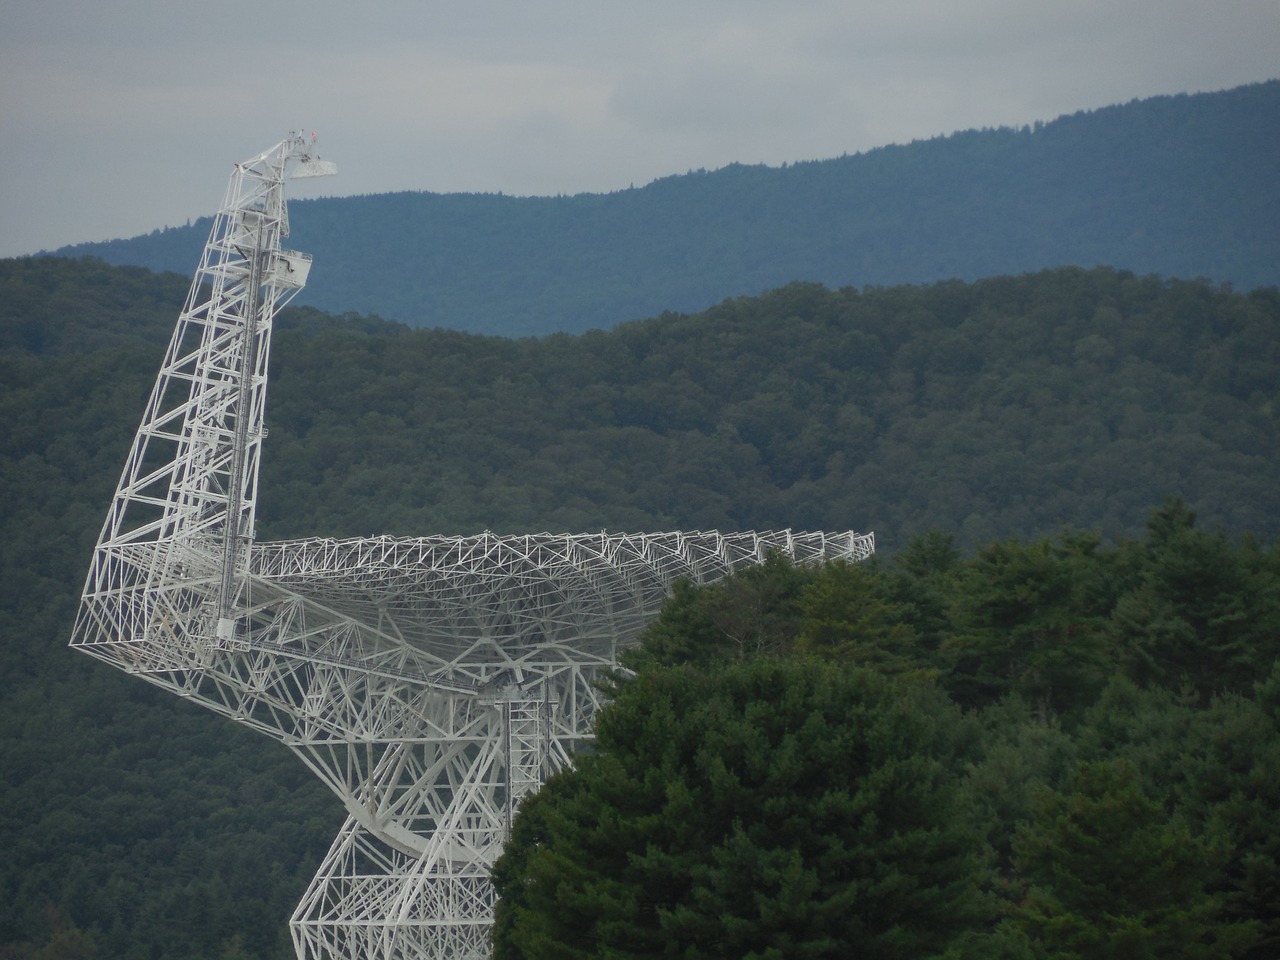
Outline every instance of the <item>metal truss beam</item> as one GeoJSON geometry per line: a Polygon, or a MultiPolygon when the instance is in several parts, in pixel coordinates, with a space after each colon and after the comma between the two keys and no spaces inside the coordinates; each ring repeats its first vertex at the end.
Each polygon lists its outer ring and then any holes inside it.
{"type": "Polygon", "coordinates": [[[332,172],[300,134],[236,167],[137,433],[90,565],[71,646],[282,741],[343,801],[349,816],[290,922],[296,951],[303,960],[488,956],[494,894],[487,878],[521,801],[590,738],[601,679],[657,613],[677,578],[710,583],[778,552],[804,563],[863,559],[874,551],[873,536],[847,532],[703,532],[560,534],[254,542],[254,528],[272,320],[305,281],[310,260],[279,246],[288,232],[285,177],[332,172]]]}

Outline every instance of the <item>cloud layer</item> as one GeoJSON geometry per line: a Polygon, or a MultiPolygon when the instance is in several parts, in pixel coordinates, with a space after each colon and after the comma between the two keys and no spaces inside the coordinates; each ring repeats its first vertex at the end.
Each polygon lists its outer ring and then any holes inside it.
{"type": "Polygon", "coordinates": [[[1122,4],[1077,0],[904,0],[896,4],[826,0],[658,0],[636,5],[604,0],[475,0],[466,6],[429,0],[223,2],[197,5],[155,0],[47,0],[0,7],[0,256],[134,234],[210,213],[217,207],[231,162],[256,154],[296,127],[318,130],[326,156],[340,163],[340,178],[303,189],[348,194],[407,189],[547,194],[613,190],[690,169],[826,158],[972,127],[1021,124],[1146,96],[1221,89],[1275,77],[1280,11],[1272,0],[1129,0],[1122,4]]]}

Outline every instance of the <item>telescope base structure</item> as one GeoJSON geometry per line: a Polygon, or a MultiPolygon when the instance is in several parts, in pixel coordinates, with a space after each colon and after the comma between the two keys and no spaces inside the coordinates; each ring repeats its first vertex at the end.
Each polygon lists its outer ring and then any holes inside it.
{"type": "Polygon", "coordinates": [[[874,551],[872,535],[780,532],[727,534],[707,532],[310,540],[247,544],[247,573],[230,586],[237,604],[228,610],[224,552],[218,539],[194,534],[150,541],[100,543],[95,554],[71,645],[278,739],[292,749],[342,800],[349,815],[290,922],[299,958],[480,958],[489,956],[494,896],[488,878],[522,798],[570,761],[576,746],[591,737],[591,721],[601,701],[596,681],[617,668],[620,653],[657,614],[677,578],[709,583],[779,552],[801,563],[864,559],[874,551]]]}

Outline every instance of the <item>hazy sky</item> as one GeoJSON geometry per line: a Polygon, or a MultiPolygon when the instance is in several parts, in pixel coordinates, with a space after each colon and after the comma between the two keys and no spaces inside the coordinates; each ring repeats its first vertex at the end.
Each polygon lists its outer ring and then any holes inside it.
{"type": "Polygon", "coordinates": [[[604,0],[206,0],[0,0],[0,257],[78,242],[129,236],[215,212],[234,161],[248,159],[295,129],[317,130],[323,156],[339,164],[339,177],[297,185],[291,196],[342,195],[407,189],[545,194],[610,191],[698,168],[827,158],[975,127],[1021,124],[1152,95],[1218,90],[1280,76],[1280,0],[634,0],[625,4],[604,0]]]}

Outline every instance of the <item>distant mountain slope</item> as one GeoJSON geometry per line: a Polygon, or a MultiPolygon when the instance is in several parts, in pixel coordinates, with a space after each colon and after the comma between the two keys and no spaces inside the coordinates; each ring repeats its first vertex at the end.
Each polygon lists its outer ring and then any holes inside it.
{"type": "MultiPolygon", "coordinates": [[[[832,286],[927,282],[950,278],[971,279],[1065,265],[1111,265],[1134,271],[1229,282],[1246,289],[1280,283],[1280,80],[1218,93],[1162,97],[1071,115],[1030,128],[974,131],[840,158],[775,168],[739,166],[660,179],[642,188],[601,195],[525,199],[500,195],[404,193],[296,202],[292,207],[293,245],[314,254],[317,264],[302,302],[333,312],[371,312],[410,324],[514,336],[602,328],[667,309],[697,310],[733,295],[754,294],[798,279],[832,286]]],[[[210,225],[205,221],[132,239],[65,248],[58,252],[191,273],[210,225]]]]}

